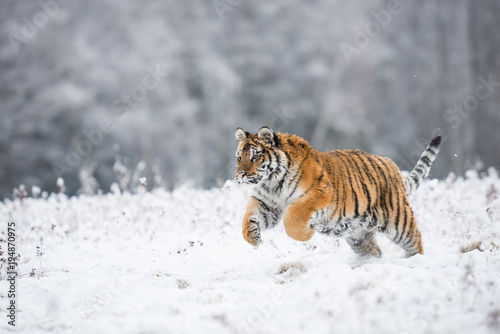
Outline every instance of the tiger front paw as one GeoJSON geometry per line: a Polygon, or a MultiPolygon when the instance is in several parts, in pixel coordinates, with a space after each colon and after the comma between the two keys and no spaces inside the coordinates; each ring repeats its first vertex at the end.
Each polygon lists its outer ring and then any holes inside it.
{"type": "Polygon", "coordinates": [[[246,241],[250,244],[254,246],[258,246],[261,243],[260,228],[257,222],[251,221],[249,221],[244,224],[243,229],[243,236],[246,241]]]}

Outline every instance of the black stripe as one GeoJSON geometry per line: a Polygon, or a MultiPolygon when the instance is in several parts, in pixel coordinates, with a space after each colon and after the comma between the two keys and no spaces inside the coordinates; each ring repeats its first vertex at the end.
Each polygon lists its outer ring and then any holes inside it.
{"type": "Polygon", "coordinates": [[[424,170],[422,168],[418,167],[414,169],[416,170],[415,171],[420,174],[424,174],[424,170]]]}
{"type": "Polygon", "coordinates": [[[415,168],[415,169],[419,168],[424,171],[425,171],[429,170],[429,166],[428,168],[422,161],[419,161],[415,168]]]}
{"type": "Polygon", "coordinates": [[[400,234],[400,236],[397,242],[395,243],[400,243],[405,233],[405,231],[407,224],[408,219],[407,214],[408,207],[405,207],[404,212],[404,222],[402,230],[400,234]]]}
{"type": "MultiPolygon", "coordinates": [[[[372,163],[374,170],[378,171],[379,175],[384,179],[386,188],[389,187],[389,183],[384,170],[377,164],[372,163]]],[[[373,155],[372,156],[374,161],[377,161],[384,166],[385,170],[387,169],[387,166],[382,160],[379,156],[373,155]]],[[[382,188],[381,191],[383,190],[382,188]]]]}
{"type": "Polygon", "coordinates": [[[278,153],[277,151],[273,151],[273,155],[276,160],[277,166],[277,170],[281,165],[281,164],[278,153]]]}
{"type": "Polygon", "coordinates": [[[287,160],[287,168],[286,166],[285,172],[283,176],[280,180],[278,184],[275,189],[277,193],[281,193],[282,189],[287,178],[287,176],[289,172],[289,164],[287,160]]]}
{"type": "MultiPolygon", "coordinates": [[[[363,189],[364,194],[368,197],[368,207],[370,204],[370,195],[367,189],[366,185],[363,181],[362,176],[360,169],[355,160],[350,157],[352,156],[347,156],[348,161],[349,161],[353,168],[354,170],[354,167],[357,171],[357,175],[355,172],[354,175],[356,177],[358,186],[359,186],[359,183],[363,189]]],[[[356,192],[356,202],[355,217],[359,216],[359,206],[358,195],[356,192]]]]}
{"type": "Polygon", "coordinates": [[[256,150],[260,148],[260,146],[252,142],[250,144],[249,142],[248,148],[249,150],[254,149],[252,150],[256,150]]]}
{"type": "MultiPolygon", "coordinates": [[[[399,221],[400,209],[399,201],[400,197],[399,191],[397,186],[392,185],[396,183],[392,176],[389,172],[386,179],[385,173],[383,173],[384,178],[386,181],[387,188],[386,191],[386,199],[389,203],[391,208],[391,212],[388,212],[388,210],[383,210],[384,222],[384,230],[387,229],[387,225],[389,224],[390,220],[390,213],[394,212],[394,207],[397,207],[395,222],[399,221]]],[[[381,158],[377,156],[377,158],[384,167],[384,171],[388,171],[388,166],[381,158]]],[[[397,234],[397,224],[395,227],[397,234]]]]}
{"type": "Polygon", "coordinates": [[[436,136],[436,137],[432,139],[430,144],[428,145],[434,147],[438,147],[441,143],[442,138],[440,137],[442,136],[436,136]]]}
{"type": "Polygon", "coordinates": [[[340,209],[338,197],[338,193],[339,189],[336,187],[337,188],[333,189],[337,191],[332,191],[332,195],[331,198],[330,203],[335,204],[334,207],[335,207],[332,213],[331,214],[331,218],[333,219],[339,210],[340,209]]]}
{"type": "Polygon", "coordinates": [[[340,179],[342,183],[342,191],[343,189],[342,198],[342,202],[338,204],[340,204],[342,205],[341,210],[341,215],[340,213],[339,218],[341,217],[345,217],[345,213],[346,207],[345,208],[346,203],[347,195],[346,187],[347,189],[345,177],[343,177],[344,171],[344,169],[342,165],[340,165],[340,179]]]}
{"type": "Polygon", "coordinates": [[[428,167],[430,167],[432,162],[431,161],[427,156],[423,156],[421,159],[422,162],[428,167]]]}
{"type": "MultiPolygon", "coordinates": [[[[338,212],[337,224],[342,218],[341,207],[343,201],[345,201],[344,195],[345,193],[345,187],[342,176],[342,168],[341,164],[336,164],[338,172],[335,173],[333,172],[334,168],[330,160],[327,161],[330,170],[331,170],[332,174],[336,175],[337,184],[335,184],[335,180],[333,180],[332,185],[333,189],[330,202],[335,204],[335,208],[331,216],[332,220],[338,212]],[[341,187],[342,185],[342,200],[340,197],[341,187]]],[[[333,154],[329,154],[332,159],[339,161],[338,153],[330,152],[333,154]]]]}
{"type": "Polygon", "coordinates": [[[303,159],[299,165],[297,169],[297,171],[293,178],[291,179],[289,185],[287,186],[289,186],[294,182],[296,177],[301,173],[303,164],[304,164],[307,159],[307,157],[303,159]]]}
{"type": "Polygon", "coordinates": [[[385,197],[380,199],[379,201],[379,205],[382,209],[384,213],[383,215],[384,221],[384,222],[388,221],[390,217],[389,216],[393,209],[392,199],[393,201],[392,193],[392,189],[390,186],[387,190],[386,195],[385,197]],[[390,206],[390,210],[389,212],[389,208],[390,206]]]}
{"type": "Polygon", "coordinates": [[[261,206],[265,211],[269,211],[271,210],[269,206],[263,201],[260,199],[256,197],[252,196],[252,198],[254,198],[261,206]]]}
{"type": "MultiPolygon", "coordinates": [[[[349,182],[351,194],[355,203],[355,207],[354,211],[355,217],[359,216],[358,207],[358,198],[356,192],[354,191],[353,182],[351,176],[351,175],[348,164],[349,164],[349,159],[344,155],[343,154],[344,159],[343,161],[347,168],[347,174],[349,182]]],[[[345,213],[344,211],[344,215],[345,217],[345,213]]]]}
{"type": "MultiPolygon", "coordinates": [[[[374,186],[376,194],[376,198],[378,198],[379,197],[377,183],[374,177],[370,172],[367,165],[359,152],[360,151],[353,151],[353,155],[354,153],[360,160],[363,165],[363,168],[359,168],[366,174],[369,179],[371,184],[374,186]]],[[[369,207],[373,206],[372,205],[370,201],[369,202],[369,207]]],[[[369,192],[367,192],[368,194],[368,196],[370,196],[369,192]]]]}
{"type": "Polygon", "coordinates": [[[318,185],[320,184],[322,179],[323,179],[324,175],[324,173],[322,169],[320,176],[316,179],[318,180],[316,181],[318,185]]]}
{"type": "Polygon", "coordinates": [[[281,142],[280,137],[279,139],[277,133],[274,137],[274,142],[275,146],[279,149],[281,148],[281,142]]]}
{"type": "MultiPolygon", "coordinates": [[[[384,162],[382,158],[376,155],[372,155],[373,160],[380,162],[378,163],[384,166],[383,170],[377,163],[376,169],[385,182],[385,189],[381,189],[384,193],[380,193],[380,198],[384,198],[390,201],[392,198],[392,187],[393,187],[392,183],[394,182],[390,174],[386,175],[386,172],[388,172],[388,165],[384,162]],[[390,195],[388,199],[387,197],[390,195]]],[[[383,210],[382,215],[383,213],[384,225],[384,229],[386,228],[389,222],[389,214],[387,210],[383,210]]]]}
{"type": "Polygon", "coordinates": [[[314,183],[310,185],[299,198],[305,195],[314,187],[314,183]]]}
{"type": "MultiPolygon", "coordinates": [[[[388,173],[387,177],[388,177],[386,182],[387,186],[385,190],[386,190],[384,198],[385,204],[384,217],[386,217],[385,222],[389,222],[390,218],[390,214],[393,212],[395,205],[398,205],[397,202],[394,206],[393,202],[397,199],[399,194],[394,195],[393,193],[394,189],[394,185],[398,181],[394,180],[394,179],[391,173],[388,173]],[[390,207],[390,212],[389,210],[390,207]]],[[[382,161],[381,162],[384,166],[384,171],[388,171],[386,163],[382,161]]]]}
{"type": "Polygon", "coordinates": [[[295,183],[295,185],[292,191],[287,197],[285,200],[286,201],[294,194],[303,176],[304,172],[299,173],[301,174],[298,179],[295,183]]]}
{"type": "Polygon", "coordinates": [[[287,159],[288,164],[291,160],[290,155],[289,156],[288,152],[284,151],[282,151],[285,155],[287,159]]]}
{"type": "Polygon", "coordinates": [[[296,178],[300,173],[301,169],[299,165],[299,169],[298,167],[297,170],[293,176],[290,180],[287,181],[289,181],[287,186],[290,187],[293,182],[294,182],[296,178]]]}
{"type": "Polygon", "coordinates": [[[367,173],[367,175],[371,178],[373,186],[375,189],[375,197],[373,205],[374,205],[378,202],[376,201],[381,201],[385,200],[381,194],[382,190],[380,187],[380,181],[378,180],[378,176],[375,174],[377,170],[371,157],[367,155],[368,156],[363,156],[359,154],[358,156],[363,163],[366,167],[367,173]],[[368,167],[368,166],[365,161],[366,158],[372,169],[371,172],[368,167]]]}
{"type": "Polygon", "coordinates": [[[400,192],[400,190],[396,185],[395,187],[391,187],[391,191],[394,191],[395,196],[394,197],[394,204],[397,209],[395,222],[394,220],[395,228],[396,232],[399,233],[398,228],[399,223],[401,215],[401,204],[404,200],[404,198],[406,195],[406,189],[404,192],[400,192]]]}
{"type": "Polygon", "coordinates": [[[266,150],[265,153],[265,155],[267,159],[267,161],[271,162],[271,156],[270,152],[266,150]]]}
{"type": "Polygon", "coordinates": [[[250,232],[254,232],[258,230],[258,223],[256,222],[251,222],[254,224],[251,224],[251,228],[248,228],[247,231],[250,232]]]}
{"type": "Polygon", "coordinates": [[[400,217],[400,205],[398,205],[397,208],[396,216],[394,222],[394,227],[396,234],[394,238],[392,239],[395,240],[398,236],[398,224],[400,217]]]}
{"type": "Polygon", "coordinates": [[[265,214],[263,215],[264,225],[264,229],[268,229],[269,227],[268,218],[267,220],[267,215],[265,214]]]}
{"type": "Polygon", "coordinates": [[[265,202],[260,199],[256,197],[252,196],[259,204],[265,212],[263,212],[265,221],[265,225],[267,229],[269,226],[268,218],[268,214],[270,214],[274,220],[277,220],[278,216],[278,210],[274,208],[269,207],[265,202]]]}
{"type": "MultiPolygon", "coordinates": [[[[354,199],[355,205],[354,212],[354,216],[357,217],[359,216],[359,204],[358,195],[356,191],[354,186],[355,184],[353,181],[353,177],[351,176],[356,176],[352,173],[351,172],[351,168],[349,168],[348,173],[349,180],[351,185],[351,189],[352,195],[354,199]]],[[[350,164],[351,166],[349,167],[353,167],[352,166],[351,162],[348,156],[346,156],[346,163],[350,164]]]]}
{"type": "Polygon", "coordinates": [[[367,198],[368,202],[367,208],[368,210],[371,206],[371,196],[367,186],[363,179],[363,176],[360,167],[355,159],[350,159],[353,166],[356,168],[359,175],[360,182],[364,192],[367,198]]]}
{"type": "Polygon", "coordinates": [[[296,182],[295,180],[295,185],[293,190],[285,200],[286,201],[294,194],[303,176],[304,172],[302,171],[302,167],[305,162],[309,157],[309,153],[301,162],[299,166],[298,167],[296,175],[293,177],[288,186],[292,186],[291,185],[294,181],[296,177],[300,174],[299,178],[296,182]]]}
{"type": "Polygon", "coordinates": [[[406,244],[407,244],[414,241],[411,238],[410,232],[413,231],[414,227],[414,224],[415,218],[413,214],[411,217],[409,226],[406,235],[407,233],[407,237],[406,244]]]}

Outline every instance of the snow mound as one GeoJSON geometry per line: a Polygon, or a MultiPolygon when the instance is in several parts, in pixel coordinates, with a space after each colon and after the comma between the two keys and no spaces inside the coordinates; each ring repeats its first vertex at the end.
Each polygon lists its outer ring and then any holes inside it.
{"type": "MultiPolygon", "coordinates": [[[[410,199],[423,236],[425,254],[404,259],[402,250],[381,235],[378,239],[384,254],[382,258],[359,262],[344,240],[317,234],[309,242],[297,242],[287,237],[282,226],[262,233],[263,244],[256,250],[245,243],[241,235],[241,223],[248,195],[244,188],[228,182],[223,188],[206,191],[183,187],[171,192],[160,190],[149,193],[69,197],[56,193],[45,199],[28,198],[0,203],[1,247],[5,252],[7,223],[15,221],[18,261],[16,329],[24,333],[375,333],[498,333],[500,329],[500,179],[493,170],[482,178],[471,172],[464,178],[425,181],[410,199]]],[[[0,307],[0,332],[10,329],[6,315],[8,286],[6,268],[3,262],[0,270],[2,303],[0,307]]]]}

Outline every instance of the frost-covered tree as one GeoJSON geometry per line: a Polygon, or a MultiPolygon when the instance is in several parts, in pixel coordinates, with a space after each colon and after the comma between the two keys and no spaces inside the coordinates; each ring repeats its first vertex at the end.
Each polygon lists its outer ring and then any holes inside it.
{"type": "Polygon", "coordinates": [[[36,185],[47,191],[57,191],[56,181],[59,176],[64,178],[68,194],[107,191],[113,182],[133,190],[141,177],[146,177],[148,186],[173,187],[188,180],[205,187],[217,185],[232,176],[235,144],[232,136],[237,125],[253,131],[266,124],[275,130],[298,133],[320,149],[356,148],[390,156],[407,169],[433,131],[442,130],[447,137],[442,153],[433,170],[436,175],[444,176],[451,170],[461,173],[480,159],[488,166],[499,164],[500,82],[499,31],[500,13],[498,1],[362,1],[352,2],[323,0],[309,1],[131,1],[105,0],[95,3],[48,0],[33,2],[5,0],[0,11],[0,174],[0,197],[11,196],[13,188],[23,183],[29,189],[36,185]],[[491,81],[489,95],[475,104],[474,95],[482,80],[491,81]]]}

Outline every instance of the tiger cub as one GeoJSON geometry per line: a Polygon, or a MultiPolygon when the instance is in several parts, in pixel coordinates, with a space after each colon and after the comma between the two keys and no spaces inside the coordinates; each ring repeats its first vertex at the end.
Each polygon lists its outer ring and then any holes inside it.
{"type": "Polygon", "coordinates": [[[427,175],[440,147],[441,139],[440,135],[434,138],[423,153],[414,170],[405,179],[396,164],[388,158],[362,152],[358,150],[339,150],[328,152],[320,152],[311,147],[307,141],[295,135],[284,133],[274,133],[269,127],[262,127],[257,134],[252,134],[240,128],[236,129],[235,135],[238,145],[236,153],[236,179],[241,183],[254,184],[243,220],[243,237],[250,244],[257,246],[261,243],[261,231],[275,226],[282,217],[286,233],[295,240],[304,241],[310,240],[315,231],[332,235],[344,237],[355,253],[362,257],[381,257],[382,253],[374,237],[375,232],[379,231],[388,235],[390,239],[403,248],[408,256],[423,252],[422,239],[407,196],[418,187],[421,182],[427,175]]]}

